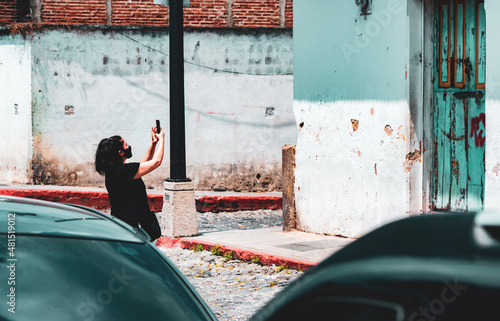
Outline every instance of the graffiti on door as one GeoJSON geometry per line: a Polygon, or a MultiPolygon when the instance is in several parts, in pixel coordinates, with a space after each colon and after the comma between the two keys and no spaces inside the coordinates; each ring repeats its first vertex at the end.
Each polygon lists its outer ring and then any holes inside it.
{"type": "Polygon", "coordinates": [[[484,128],[485,124],[485,113],[481,113],[480,115],[471,119],[471,127],[470,138],[474,137],[475,145],[477,147],[483,147],[485,143],[485,141],[484,132],[482,128],[484,128]],[[482,122],[482,127],[481,125],[482,122]]]}

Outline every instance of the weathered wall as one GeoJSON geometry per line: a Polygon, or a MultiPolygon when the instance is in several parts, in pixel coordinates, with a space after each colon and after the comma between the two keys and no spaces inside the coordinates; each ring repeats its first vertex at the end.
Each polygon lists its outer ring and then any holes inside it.
{"type": "Polygon", "coordinates": [[[409,97],[409,47],[407,2],[403,0],[375,0],[367,12],[363,12],[354,1],[341,2],[324,0],[294,0],[294,111],[299,132],[296,155],[296,190],[297,224],[300,229],[311,232],[357,236],[376,226],[398,217],[406,216],[409,206],[409,173],[413,164],[420,161],[414,149],[414,134],[411,129],[409,97]]]}
{"type": "Polygon", "coordinates": [[[31,48],[30,43],[25,41],[20,37],[0,37],[0,181],[14,181],[25,183],[29,182],[31,153],[31,70],[30,66],[31,56],[31,48]]]}
{"type": "Polygon", "coordinates": [[[499,1],[485,0],[486,22],[486,102],[486,132],[485,136],[486,140],[485,165],[485,209],[500,209],[500,147],[500,113],[498,112],[500,109],[500,61],[497,57],[500,49],[500,43],[496,35],[498,30],[500,30],[500,22],[497,18],[500,13],[500,5],[499,1]]]}
{"type": "MultiPolygon", "coordinates": [[[[91,157],[100,138],[118,133],[123,135],[134,147],[134,155],[143,154],[148,143],[148,127],[158,118],[168,125],[168,29],[158,29],[169,24],[169,6],[153,4],[153,0],[7,0],[0,3],[0,28],[4,33],[0,41],[9,43],[8,33],[20,34],[26,39],[32,59],[21,67],[32,69],[33,83],[32,94],[23,97],[32,100],[33,142],[26,145],[32,152],[24,156],[10,156],[3,161],[6,181],[31,181],[38,184],[102,185],[102,179],[93,172],[91,157]],[[25,167],[33,171],[26,174],[25,167]]],[[[256,191],[276,190],[280,188],[281,145],[297,141],[293,126],[292,97],[293,66],[291,29],[293,22],[293,0],[191,0],[189,7],[184,8],[184,26],[200,28],[185,32],[187,152],[188,176],[194,179],[197,189],[256,191]]],[[[148,177],[147,185],[161,187],[161,181],[168,176],[168,145],[166,166],[148,177]]],[[[15,77],[15,66],[5,67],[4,79],[15,77]]],[[[14,53],[9,59],[17,59],[14,53]]]]}
{"type": "MultiPolygon", "coordinates": [[[[89,30],[71,31],[57,30],[36,33],[31,42],[33,53],[33,135],[34,139],[33,176],[36,184],[102,185],[103,179],[93,170],[93,156],[99,140],[118,133],[133,146],[133,161],[139,161],[150,143],[150,129],[156,119],[161,119],[163,126],[168,127],[169,85],[168,32],[159,30],[111,30],[107,31],[89,30]]],[[[292,106],[293,64],[291,31],[231,31],[223,32],[192,30],[185,33],[186,132],[187,174],[194,182],[197,189],[256,191],[277,190],[281,184],[281,147],[288,143],[295,143],[296,133],[292,106]]],[[[145,179],[147,185],[161,187],[162,182],[169,174],[167,141],[165,164],[145,179]]]]}

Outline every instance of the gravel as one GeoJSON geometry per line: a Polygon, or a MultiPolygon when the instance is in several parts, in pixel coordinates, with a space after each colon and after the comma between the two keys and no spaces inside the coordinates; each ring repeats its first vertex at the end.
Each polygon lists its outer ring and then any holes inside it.
{"type": "Polygon", "coordinates": [[[198,229],[200,233],[207,232],[233,230],[240,229],[240,230],[255,229],[270,227],[282,226],[282,210],[259,210],[257,211],[243,211],[233,212],[211,213],[212,212],[204,213],[198,213],[198,229]]]}
{"type": "Polygon", "coordinates": [[[220,320],[246,320],[262,307],[287,285],[291,281],[303,273],[301,271],[274,266],[265,266],[253,263],[236,260],[228,260],[223,257],[214,255],[207,251],[197,252],[190,250],[178,248],[165,248],[160,248],[188,279],[220,320]]]}
{"type": "MultiPolygon", "coordinates": [[[[301,271],[275,266],[266,266],[250,262],[230,259],[215,255],[207,251],[196,252],[188,249],[159,247],[188,279],[220,320],[247,320],[293,280],[302,274],[301,271]]],[[[281,226],[282,222],[282,210],[260,210],[258,211],[246,211],[219,213],[198,213],[199,232],[208,232],[241,229],[252,229],[281,226]]]]}

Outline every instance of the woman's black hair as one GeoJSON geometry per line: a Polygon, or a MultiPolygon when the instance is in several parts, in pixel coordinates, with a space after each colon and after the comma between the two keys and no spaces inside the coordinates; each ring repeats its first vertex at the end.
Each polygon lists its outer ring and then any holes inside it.
{"type": "Polygon", "coordinates": [[[102,139],[99,144],[97,150],[95,154],[95,168],[98,173],[104,175],[109,170],[123,163],[123,158],[119,155],[118,151],[123,149],[123,139],[119,136],[113,136],[108,138],[102,139]]]}

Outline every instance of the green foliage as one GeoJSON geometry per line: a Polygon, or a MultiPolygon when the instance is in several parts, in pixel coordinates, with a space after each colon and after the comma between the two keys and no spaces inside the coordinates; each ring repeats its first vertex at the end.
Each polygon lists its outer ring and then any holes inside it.
{"type": "Polygon", "coordinates": [[[211,249],[211,253],[214,255],[220,256],[221,254],[221,249],[220,245],[214,245],[211,249]]]}
{"type": "Polygon", "coordinates": [[[260,263],[260,259],[258,255],[256,255],[252,257],[251,260],[252,263],[260,263]]]}
{"type": "Polygon", "coordinates": [[[226,251],[223,256],[226,260],[232,260],[233,258],[233,251],[226,251]]]}
{"type": "Polygon", "coordinates": [[[202,245],[200,244],[197,245],[192,247],[191,250],[195,252],[202,252],[204,249],[202,245]]]}
{"type": "Polygon", "coordinates": [[[276,268],[275,267],[275,272],[278,273],[284,270],[285,270],[286,273],[289,273],[289,268],[284,264],[280,266],[276,268]]]}

